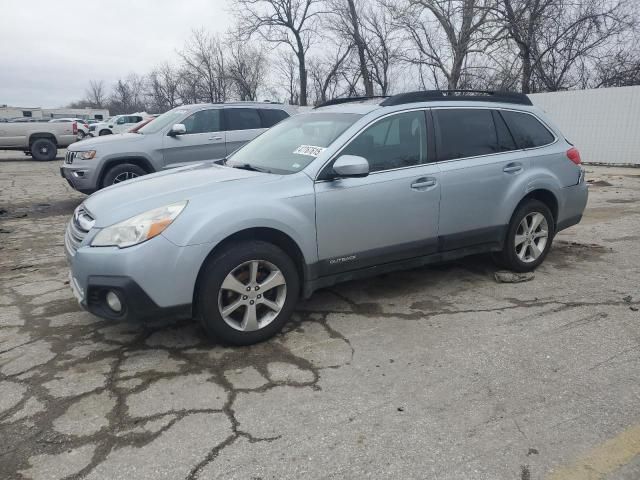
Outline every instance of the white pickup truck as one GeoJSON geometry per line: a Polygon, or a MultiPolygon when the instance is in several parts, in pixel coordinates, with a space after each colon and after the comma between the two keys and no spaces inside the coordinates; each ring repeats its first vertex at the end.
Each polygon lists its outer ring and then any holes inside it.
{"type": "Polygon", "coordinates": [[[40,161],[49,161],[55,159],[59,148],[65,148],[77,141],[78,127],[76,122],[66,123],[32,122],[1,122],[0,127],[0,150],[11,150],[22,151],[40,161]]]}

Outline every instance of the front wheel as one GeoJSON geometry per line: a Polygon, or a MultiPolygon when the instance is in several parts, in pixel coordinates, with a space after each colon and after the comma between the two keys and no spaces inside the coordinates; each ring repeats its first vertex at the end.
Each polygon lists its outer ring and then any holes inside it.
{"type": "Polygon", "coordinates": [[[99,135],[100,136],[109,135],[113,133],[111,131],[107,129],[102,129],[104,130],[100,130],[99,135]]]}
{"type": "Polygon", "coordinates": [[[542,263],[550,249],[555,232],[553,215],[547,206],[539,200],[529,199],[519,206],[511,219],[502,251],[495,255],[498,264],[517,272],[525,272],[532,271],[542,263]]]}
{"type": "Polygon", "coordinates": [[[197,316],[209,336],[231,345],[248,345],[264,341],[280,331],[293,312],[299,293],[299,276],[295,265],[291,258],[275,245],[261,241],[249,241],[236,244],[221,251],[208,261],[201,275],[196,301],[197,316]]]}
{"type": "Polygon", "coordinates": [[[114,166],[107,171],[102,182],[102,188],[136,178],[147,174],[146,171],[137,165],[128,163],[123,163],[114,166]]]}

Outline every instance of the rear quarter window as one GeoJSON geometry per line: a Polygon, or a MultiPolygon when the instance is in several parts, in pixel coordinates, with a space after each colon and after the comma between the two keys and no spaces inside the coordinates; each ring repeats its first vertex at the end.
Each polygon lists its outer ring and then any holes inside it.
{"type": "Polygon", "coordinates": [[[249,108],[225,108],[224,112],[226,123],[226,130],[230,131],[239,130],[259,129],[262,128],[262,121],[257,109],[249,108]]]}
{"type": "Polygon", "coordinates": [[[548,128],[541,123],[537,118],[532,115],[525,113],[504,110],[500,112],[513,136],[518,148],[534,148],[550,144],[554,142],[555,138],[548,128]]]}

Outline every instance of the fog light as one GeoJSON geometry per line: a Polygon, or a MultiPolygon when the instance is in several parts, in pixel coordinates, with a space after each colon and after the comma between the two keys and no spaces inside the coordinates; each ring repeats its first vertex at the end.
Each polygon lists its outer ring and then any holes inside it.
{"type": "Polygon", "coordinates": [[[106,295],[106,300],[107,304],[112,311],[119,313],[122,311],[122,303],[118,295],[115,291],[109,291],[106,295]]]}

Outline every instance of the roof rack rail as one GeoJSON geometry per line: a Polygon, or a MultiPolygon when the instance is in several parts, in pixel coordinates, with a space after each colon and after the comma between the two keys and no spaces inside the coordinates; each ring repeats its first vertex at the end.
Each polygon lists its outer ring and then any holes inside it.
{"type": "Polygon", "coordinates": [[[363,101],[372,99],[383,98],[390,98],[387,96],[357,96],[355,97],[350,97],[334,98],[314,107],[314,108],[318,108],[346,103],[352,102],[363,101]]]}
{"type": "Polygon", "coordinates": [[[417,91],[399,94],[392,96],[381,102],[380,106],[388,106],[399,105],[409,103],[431,101],[479,101],[509,103],[525,105],[533,105],[530,99],[524,94],[515,92],[501,91],[475,90],[459,90],[437,90],[417,91]]]}

